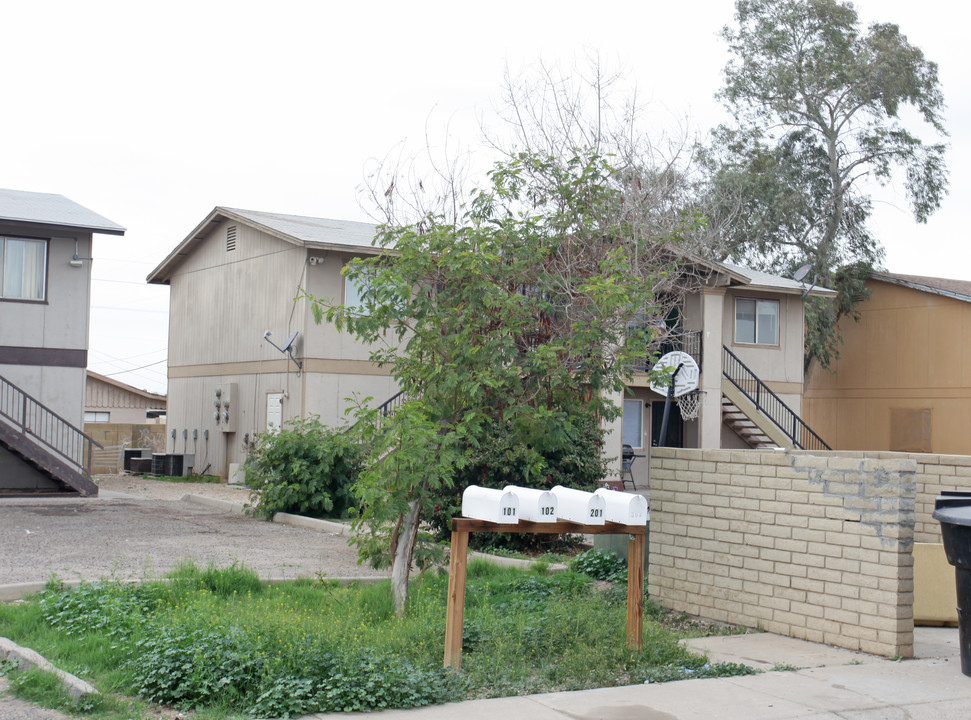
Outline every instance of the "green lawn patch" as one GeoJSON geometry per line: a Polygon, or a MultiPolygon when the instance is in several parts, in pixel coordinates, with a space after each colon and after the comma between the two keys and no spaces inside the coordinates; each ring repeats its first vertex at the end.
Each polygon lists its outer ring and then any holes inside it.
{"type": "MultiPolygon", "coordinates": [[[[69,590],[55,580],[30,601],[0,607],[0,634],[40,652],[56,665],[91,682],[108,697],[87,710],[84,702],[70,711],[105,718],[109,708],[124,707],[129,717],[137,717],[137,702],[157,703],[197,711],[197,717],[290,717],[315,712],[375,710],[412,707],[475,698],[751,673],[751,668],[730,664],[713,665],[677,645],[683,633],[664,626],[665,615],[649,603],[642,651],[626,647],[626,586],[593,580],[589,575],[572,571],[550,574],[509,569],[474,560],[469,567],[462,672],[442,669],[447,577],[430,574],[413,585],[407,617],[395,617],[388,584],[343,586],[313,579],[266,586],[239,564],[223,569],[183,566],[166,581],[131,585],[108,579],[69,590]]],[[[42,678],[13,682],[43,695],[53,693],[42,678]]]]}

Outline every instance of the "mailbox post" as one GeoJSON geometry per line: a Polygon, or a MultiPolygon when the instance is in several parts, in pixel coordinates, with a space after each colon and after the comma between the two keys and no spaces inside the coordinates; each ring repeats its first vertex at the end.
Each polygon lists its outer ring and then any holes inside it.
{"type": "Polygon", "coordinates": [[[627,645],[634,649],[641,649],[643,633],[645,525],[633,525],[610,522],[594,525],[563,521],[540,523],[520,520],[517,524],[503,524],[471,518],[453,518],[452,525],[445,640],[444,666],[459,670],[461,666],[467,562],[469,534],[474,532],[552,534],[576,533],[581,534],[627,534],[629,538],[627,614],[627,645]]]}

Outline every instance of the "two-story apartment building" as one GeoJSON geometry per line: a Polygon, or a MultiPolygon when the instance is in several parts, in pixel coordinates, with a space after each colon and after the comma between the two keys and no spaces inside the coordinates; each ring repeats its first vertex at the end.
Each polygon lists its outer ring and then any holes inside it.
{"type": "MultiPolygon", "coordinates": [[[[340,274],[349,259],[381,251],[373,246],[374,225],[217,207],[149,275],[148,282],[170,285],[168,429],[175,434],[168,452],[192,455],[195,470],[228,475],[232,465],[243,462],[255,436],[292,418],[315,414],[328,424],[340,424],[352,396],[373,398],[374,405],[389,399],[398,391],[387,370],[370,363],[368,348],[329,325],[314,323],[307,295],[353,304],[357,289],[340,274]]],[[[672,411],[671,443],[694,447],[752,447],[756,440],[785,445],[788,439],[737,390],[739,384],[763,399],[773,394],[798,416],[802,396],[803,284],[734,266],[693,259],[705,277],[703,291],[687,297],[670,334],[670,346],[689,351],[700,365],[701,408],[698,419],[682,423],[677,408],[672,411]],[[744,429],[732,430],[731,416],[756,415],[744,429]],[[725,379],[726,364],[745,367],[748,375],[736,368],[737,384],[725,379]]],[[[624,399],[624,419],[611,431],[609,451],[619,471],[622,441],[645,455],[657,433],[664,397],[649,389],[646,374],[635,379],[624,399]]],[[[814,288],[813,294],[830,294],[828,290],[814,288]]]]}
{"type": "Polygon", "coordinates": [[[0,189],[0,464],[0,490],[34,489],[51,491],[69,489],[96,493],[96,487],[82,477],[87,447],[79,429],[83,426],[90,309],[91,267],[94,234],[123,235],[126,229],[61,195],[0,189]]]}

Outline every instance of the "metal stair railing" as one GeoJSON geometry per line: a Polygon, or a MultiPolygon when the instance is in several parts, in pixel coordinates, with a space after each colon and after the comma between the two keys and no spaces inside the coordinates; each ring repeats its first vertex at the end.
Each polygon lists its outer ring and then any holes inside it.
{"type": "Polygon", "coordinates": [[[729,349],[723,345],[723,375],[741,392],[792,441],[795,448],[810,450],[832,450],[806,423],[729,349]]]}
{"type": "Polygon", "coordinates": [[[55,413],[17,386],[0,376],[0,416],[7,419],[11,425],[26,437],[31,437],[39,444],[52,451],[89,478],[94,448],[104,449],[102,445],[69,422],[55,413]]]}
{"type": "Polygon", "coordinates": [[[404,390],[397,393],[380,405],[377,409],[377,411],[382,418],[389,418],[395,411],[399,407],[408,400],[407,396],[404,390]]]}

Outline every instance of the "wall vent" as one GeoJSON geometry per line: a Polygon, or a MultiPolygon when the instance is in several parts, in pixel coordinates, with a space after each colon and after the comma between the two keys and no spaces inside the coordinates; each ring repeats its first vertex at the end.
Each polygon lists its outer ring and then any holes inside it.
{"type": "Polygon", "coordinates": [[[236,247],[237,226],[228,226],[226,233],[226,248],[227,252],[235,251],[236,247]]]}

